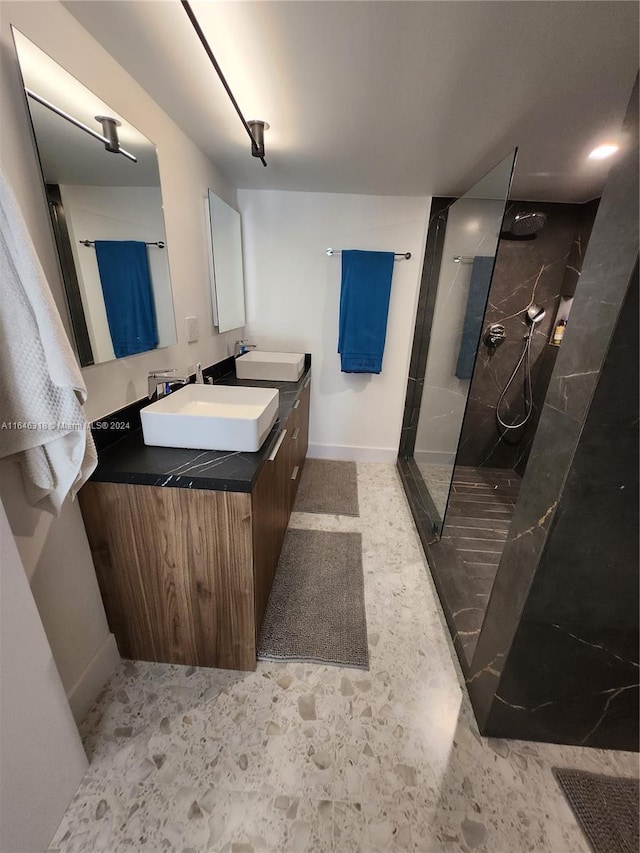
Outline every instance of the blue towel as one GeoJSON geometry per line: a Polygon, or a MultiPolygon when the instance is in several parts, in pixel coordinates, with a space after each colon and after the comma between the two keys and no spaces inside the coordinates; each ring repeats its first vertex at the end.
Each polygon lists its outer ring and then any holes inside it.
{"type": "Polygon", "coordinates": [[[475,256],[473,263],[462,335],[455,375],[461,379],[471,379],[473,371],[491,280],[494,261],[494,256],[475,256]]]}
{"type": "Polygon", "coordinates": [[[94,241],[101,284],[103,292],[109,329],[116,358],[135,354],[157,348],[159,341],[154,300],[146,246],[144,242],[134,241],[94,241]]]}
{"type": "Polygon", "coordinates": [[[381,373],[394,261],[394,252],[372,252],[346,249],[342,254],[342,282],[341,286],[338,351],[341,355],[341,371],[347,373],[381,373]]]}

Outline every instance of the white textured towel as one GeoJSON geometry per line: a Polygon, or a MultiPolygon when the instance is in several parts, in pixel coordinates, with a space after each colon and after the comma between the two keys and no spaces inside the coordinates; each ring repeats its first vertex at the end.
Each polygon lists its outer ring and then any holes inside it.
{"type": "Polygon", "coordinates": [[[0,172],[0,458],[14,458],[20,465],[28,501],[32,505],[57,515],[68,493],[75,494],[94,469],[97,462],[95,447],[82,406],[86,399],[86,387],[46,279],[15,198],[2,172],[0,172]]]}

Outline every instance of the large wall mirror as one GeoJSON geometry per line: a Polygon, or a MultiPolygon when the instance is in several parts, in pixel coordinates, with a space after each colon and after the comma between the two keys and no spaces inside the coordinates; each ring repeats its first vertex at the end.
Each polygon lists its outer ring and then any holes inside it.
{"type": "Polygon", "coordinates": [[[157,155],[153,143],[13,27],[13,34],[45,187],[80,365],[85,366],[176,344],[176,334],[157,155]]]}
{"type": "Polygon", "coordinates": [[[242,327],[245,323],[245,309],[241,225],[241,218],[238,212],[209,190],[206,202],[206,215],[210,230],[210,257],[214,324],[221,333],[242,327]]]}

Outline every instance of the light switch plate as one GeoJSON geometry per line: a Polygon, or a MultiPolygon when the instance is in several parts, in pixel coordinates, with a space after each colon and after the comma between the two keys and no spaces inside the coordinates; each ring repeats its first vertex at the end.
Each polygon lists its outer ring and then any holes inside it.
{"type": "Polygon", "coordinates": [[[198,321],[196,317],[187,317],[186,322],[187,342],[193,342],[197,341],[199,336],[198,331],[198,321]]]}

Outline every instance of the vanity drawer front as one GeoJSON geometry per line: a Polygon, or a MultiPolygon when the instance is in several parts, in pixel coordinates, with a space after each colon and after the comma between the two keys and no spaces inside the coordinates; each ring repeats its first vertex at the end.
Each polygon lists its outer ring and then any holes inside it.
{"type": "Polygon", "coordinates": [[[291,439],[288,463],[288,495],[289,513],[293,507],[299,482],[300,468],[298,456],[298,451],[300,434],[299,417],[299,407],[301,400],[296,401],[298,405],[292,409],[287,422],[290,429],[291,439]]]}
{"type": "Polygon", "coordinates": [[[292,459],[292,442],[289,418],[284,429],[284,434],[264,466],[252,493],[253,538],[255,600],[255,616],[256,634],[259,632],[276,570],[290,515],[290,479],[292,459]]]}
{"type": "Polygon", "coordinates": [[[309,442],[309,417],[310,377],[308,377],[307,382],[299,396],[289,418],[289,422],[292,424],[291,439],[291,470],[290,501],[292,508],[296,497],[309,442]]]}
{"type": "Polygon", "coordinates": [[[294,503],[303,469],[308,446],[310,385],[306,385],[298,399],[299,406],[292,412],[292,417],[295,417],[295,428],[292,434],[291,488],[291,506],[294,503]]]}
{"type": "Polygon", "coordinates": [[[277,442],[271,457],[265,464],[252,493],[256,622],[256,631],[259,632],[271,589],[301,475],[308,442],[309,384],[297,400],[298,404],[292,409],[283,428],[285,434],[281,441],[277,442]]]}
{"type": "Polygon", "coordinates": [[[300,405],[298,409],[298,423],[299,433],[297,439],[297,458],[302,469],[307,454],[309,439],[310,396],[310,377],[308,383],[304,388],[300,396],[300,405]]]}

